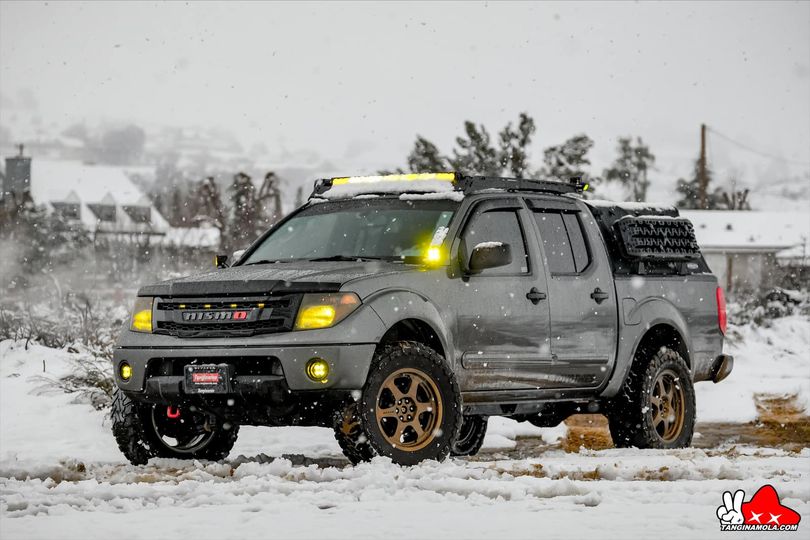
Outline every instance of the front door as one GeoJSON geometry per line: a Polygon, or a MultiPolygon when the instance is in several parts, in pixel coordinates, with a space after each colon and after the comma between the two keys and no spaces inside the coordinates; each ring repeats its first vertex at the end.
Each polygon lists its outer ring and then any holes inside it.
{"type": "Polygon", "coordinates": [[[548,276],[548,294],[551,322],[551,350],[560,387],[596,387],[607,375],[616,353],[617,341],[617,305],[611,267],[601,241],[600,233],[594,221],[584,208],[571,201],[560,201],[559,197],[552,199],[537,197],[526,201],[532,213],[541,240],[548,276]]]}
{"type": "Polygon", "coordinates": [[[462,279],[453,281],[459,297],[453,303],[457,311],[456,349],[462,352],[462,390],[525,390],[545,387],[552,361],[549,343],[549,315],[548,304],[543,298],[546,294],[545,274],[536,249],[530,249],[526,234],[527,228],[532,226],[530,215],[518,198],[484,199],[473,207],[457,241],[458,250],[463,267],[467,267],[469,257],[476,245],[486,242],[498,242],[511,245],[512,263],[503,267],[486,269],[476,274],[465,273],[462,279]]]}

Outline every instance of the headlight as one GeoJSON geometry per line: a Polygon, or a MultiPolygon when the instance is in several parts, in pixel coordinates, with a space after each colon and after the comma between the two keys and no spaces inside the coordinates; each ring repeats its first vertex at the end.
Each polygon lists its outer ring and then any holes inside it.
{"type": "Polygon", "coordinates": [[[137,297],[135,303],[132,314],[130,329],[133,331],[151,333],[153,329],[152,322],[152,313],[153,297],[137,297]]]}
{"type": "Polygon", "coordinates": [[[355,293],[325,293],[323,294],[305,294],[299,309],[295,325],[295,330],[319,329],[332,327],[345,318],[360,306],[360,301],[355,293]]]}

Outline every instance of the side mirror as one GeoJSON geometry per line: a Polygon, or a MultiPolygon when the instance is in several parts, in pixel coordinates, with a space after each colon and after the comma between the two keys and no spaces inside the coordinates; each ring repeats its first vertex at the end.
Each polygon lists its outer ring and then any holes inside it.
{"type": "Polygon", "coordinates": [[[475,246],[470,256],[469,265],[468,265],[470,273],[479,273],[485,269],[501,267],[511,264],[512,260],[511,248],[509,244],[498,242],[484,242],[475,246]]]}
{"type": "Polygon", "coordinates": [[[216,268],[225,268],[229,265],[227,265],[228,256],[226,255],[219,254],[214,256],[214,264],[216,268]]]}
{"type": "Polygon", "coordinates": [[[231,257],[234,262],[236,262],[240,260],[246,251],[246,249],[241,249],[233,252],[231,257]]]}

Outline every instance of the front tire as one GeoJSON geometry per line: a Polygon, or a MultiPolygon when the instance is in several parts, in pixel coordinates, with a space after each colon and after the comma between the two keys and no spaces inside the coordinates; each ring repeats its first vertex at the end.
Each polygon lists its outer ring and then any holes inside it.
{"type": "Polygon", "coordinates": [[[359,405],[363,428],[370,445],[377,454],[386,456],[399,465],[413,465],[425,460],[443,460],[450,452],[462,423],[461,395],[455,376],[443,358],[432,349],[420,343],[405,341],[388,345],[375,356],[372,369],[363,390],[359,405]]]}
{"type": "Polygon", "coordinates": [[[114,391],[111,415],[112,419],[112,431],[120,450],[133,465],[144,465],[152,457],[217,460],[225,458],[232,448],[238,435],[238,425],[223,423],[200,412],[193,412],[186,409],[176,409],[178,418],[168,418],[167,407],[137,402],[127,397],[118,387],[114,391]]]}
{"type": "Polygon", "coordinates": [[[691,443],[696,416],[695,394],[690,372],[683,358],[674,350],[662,346],[648,363],[639,363],[633,366],[620,393],[612,402],[607,413],[611,435],[615,446],[620,448],[628,447],[664,449],[688,447],[691,443]]]}

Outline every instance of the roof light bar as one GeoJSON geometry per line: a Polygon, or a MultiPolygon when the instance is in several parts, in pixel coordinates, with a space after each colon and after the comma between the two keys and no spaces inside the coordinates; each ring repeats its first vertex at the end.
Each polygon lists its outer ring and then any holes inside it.
{"type": "Polygon", "coordinates": [[[418,181],[435,181],[453,183],[453,190],[469,193],[492,189],[514,192],[526,191],[531,192],[542,192],[560,194],[584,192],[590,190],[590,185],[580,177],[571,177],[568,181],[542,180],[515,178],[464,175],[456,172],[438,172],[434,173],[408,173],[366,176],[337,177],[317,180],[311,197],[315,197],[326,192],[334,186],[350,184],[377,184],[418,181]]]}
{"type": "Polygon", "coordinates": [[[332,179],[332,185],[359,184],[387,182],[418,181],[441,181],[452,182],[456,180],[456,174],[452,172],[442,172],[440,173],[418,173],[396,174],[366,176],[340,177],[332,179]]]}

